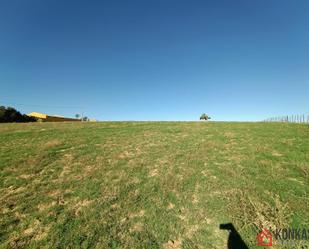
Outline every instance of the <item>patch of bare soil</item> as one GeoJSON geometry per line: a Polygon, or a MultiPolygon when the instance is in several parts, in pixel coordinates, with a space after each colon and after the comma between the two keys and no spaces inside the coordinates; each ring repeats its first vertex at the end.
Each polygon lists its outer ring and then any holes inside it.
{"type": "Polygon", "coordinates": [[[180,249],[182,244],[182,239],[180,238],[175,239],[177,240],[169,240],[167,243],[163,244],[163,248],[166,249],[180,249]]]}

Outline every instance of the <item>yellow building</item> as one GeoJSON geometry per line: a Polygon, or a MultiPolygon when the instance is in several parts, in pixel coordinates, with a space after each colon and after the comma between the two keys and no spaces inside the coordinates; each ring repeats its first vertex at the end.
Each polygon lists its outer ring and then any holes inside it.
{"type": "Polygon", "coordinates": [[[33,117],[37,119],[38,121],[47,122],[57,122],[74,121],[81,121],[81,119],[67,118],[68,117],[54,116],[45,114],[36,112],[32,112],[26,115],[32,117],[33,117]]]}

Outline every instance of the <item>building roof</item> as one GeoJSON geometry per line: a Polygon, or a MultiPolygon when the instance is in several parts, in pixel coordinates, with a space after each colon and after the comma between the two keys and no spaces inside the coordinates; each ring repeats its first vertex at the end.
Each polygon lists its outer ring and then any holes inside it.
{"type": "Polygon", "coordinates": [[[33,117],[37,119],[43,121],[52,122],[56,122],[73,121],[82,121],[81,119],[77,119],[73,118],[65,117],[57,115],[50,115],[42,113],[36,112],[32,112],[26,115],[32,117],[33,117]]]}
{"type": "Polygon", "coordinates": [[[36,112],[32,112],[26,115],[29,116],[37,118],[46,119],[48,115],[46,114],[36,112]]]}

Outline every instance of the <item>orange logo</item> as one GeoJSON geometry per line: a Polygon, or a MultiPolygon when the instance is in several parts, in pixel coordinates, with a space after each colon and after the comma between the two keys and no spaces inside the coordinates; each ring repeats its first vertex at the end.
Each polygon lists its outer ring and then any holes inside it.
{"type": "Polygon", "coordinates": [[[272,235],[270,231],[264,228],[257,236],[256,238],[257,240],[257,246],[272,246],[272,235]]]}

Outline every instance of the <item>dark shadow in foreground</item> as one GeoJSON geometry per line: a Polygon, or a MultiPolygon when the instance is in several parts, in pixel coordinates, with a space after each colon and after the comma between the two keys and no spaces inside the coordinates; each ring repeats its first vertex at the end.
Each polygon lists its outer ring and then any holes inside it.
{"type": "Polygon", "coordinates": [[[229,231],[229,235],[227,244],[227,248],[230,249],[249,249],[248,247],[243,240],[240,235],[235,228],[232,223],[228,223],[224,224],[220,224],[220,229],[223,230],[227,230],[229,231]]]}

